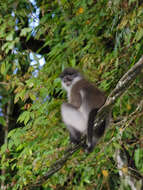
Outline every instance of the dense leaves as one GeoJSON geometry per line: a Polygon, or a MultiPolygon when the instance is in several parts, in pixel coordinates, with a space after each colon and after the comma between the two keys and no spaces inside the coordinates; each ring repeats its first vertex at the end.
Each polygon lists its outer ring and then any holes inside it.
{"type": "MultiPolygon", "coordinates": [[[[139,0],[102,0],[98,1],[94,0],[69,1],[61,0],[43,0],[27,1],[23,0],[19,1],[10,0],[5,1],[1,0],[0,5],[0,112],[0,146],[1,144],[0,155],[1,160],[0,167],[1,176],[0,174],[1,189],[13,189],[11,190],[23,189],[26,185],[36,183],[40,177],[46,173],[51,164],[61,157],[69,141],[67,130],[61,120],[60,111],[60,106],[62,102],[67,100],[65,94],[62,90],[58,76],[65,67],[70,66],[80,69],[88,79],[92,81],[108,95],[111,92],[122,75],[128,71],[140,57],[143,53],[143,3],[139,0]]],[[[113,108],[113,120],[112,124],[99,144],[91,155],[85,155],[84,150],[77,151],[59,172],[55,174],[47,181],[41,185],[42,189],[47,190],[54,189],[58,190],[63,189],[118,189],[122,187],[122,181],[119,175],[120,171],[116,162],[115,157],[116,150],[120,149],[127,154],[127,164],[120,169],[126,175],[131,167],[134,172],[133,178],[141,179],[143,175],[143,110],[143,72],[136,79],[130,89],[122,96],[118,100],[113,108]]],[[[25,189],[31,189],[28,185],[25,189]]],[[[35,187],[37,190],[41,187],[35,187]]]]}

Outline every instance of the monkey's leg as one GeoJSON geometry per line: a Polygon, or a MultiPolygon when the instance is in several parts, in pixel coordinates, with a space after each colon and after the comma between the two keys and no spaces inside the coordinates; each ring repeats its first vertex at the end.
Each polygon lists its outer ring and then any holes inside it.
{"type": "Polygon", "coordinates": [[[102,123],[100,124],[101,125],[96,127],[98,128],[93,129],[94,125],[94,122],[91,128],[91,125],[89,130],[91,130],[90,133],[91,133],[92,131],[93,135],[88,137],[88,148],[87,146],[86,150],[88,153],[92,152],[95,146],[103,135],[104,135],[105,130],[107,126],[107,121],[105,121],[109,119],[106,119],[108,118],[104,119],[102,123]]]}
{"type": "MultiPolygon", "coordinates": [[[[92,129],[90,129],[91,125],[88,130],[92,130],[90,132],[92,131],[93,134],[92,139],[90,139],[92,137],[89,137],[89,146],[90,145],[89,147],[88,145],[87,152],[92,152],[93,150],[93,149],[102,136],[103,136],[106,129],[109,125],[111,118],[111,112],[109,109],[109,112],[106,116],[105,118],[100,125],[101,126],[97,126],[97,128],[93,129],[94,128],[92,127],[92,129]],[[91,142],[90,140],[91,140],[92,140],[91,142]]],[[[95,126],[94,125],[94,121],[93,124],[92,126],[95,126]]]]}
{"type": "Polygon", "coordinates": [[[95,128],[94,133],[97,140],[97,141],[103,136],[106,129],[109,125],[111,117],[111,112],[109,109],[109,111],[102,123],[101,123],[99,127],[95,128]]]}
{"type": "Polygon", "coordinates": [[[61,110],[62,116],[64,123],[65,123],[70,134],[70,140],[72,143],[76,143],[76,144],[80,142],[81,138],[81,135],[85,132],[86,128],[86,123],[84,118],[82,114],[77,108],[72,105],[68,103],[64,103],[63,105],[62,103],[61,110]]]}
{"type": "Polygon", "coordinates": [[[87,136],[87,144],[86,151],[88,152],[92,152],[94,147],[97,142],[97,139],[94,134],[94,128],[93,130],[94,126],[94,120],[96,116],[98,109],[96,108],[92,110],[91,111],[89,114],[88,121],[87,136]]]}

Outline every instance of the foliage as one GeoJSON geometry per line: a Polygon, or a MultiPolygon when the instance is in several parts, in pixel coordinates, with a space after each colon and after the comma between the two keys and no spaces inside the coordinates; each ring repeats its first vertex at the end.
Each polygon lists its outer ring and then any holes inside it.
{"type": "MultiPolygon", "coordinates": [[[[60,156],[61,157],[69,141],[67,132],[64,125],[61,121],[60,110],[61,103],[65,101],[66,97],[61,88],[58,76],[65,67],[70,66],[81,69],[85,76],[108,94],[112,91],[118,81],[121,77],[140,57],[143,53],[143,29],[142,25],[143,11],[143,5],[142,1],[128,0],[100,0],[102,1],[90,0],[75,1],[55,0],[37,0],[33,2],[23,0],[19,1],[9,0],[0,2],[0,88],[0,132],[2,136],[0,155],[1,159],[0,168],[1,172],[0,181],[5,184],[7,189],[17,190],[18,189],[23,189],[25,185],[36,182],[60,156]],[[41,68],[39,54],[46,60],[44,64],[41,68]],[[31,51],[35,59],[34,64],[32,64],[31,51]],[[33,21],[38,23],[36,27],[32,26],[33,21]],[[36,14],[39,9],[39,15],[36,14]],[[7,135],[7,126],[9,134],[7,135]]],[[[43,184],[42,188],[46,190],[54,189],[58,190],[63,189],[115,189],[119,189],[120,182],[119,173],[114,157],[114,153],[118,148],[125,149],[129,155],[129,165],[143,177],[143,146],[142,142],[143,132],[142,128],[143,122],[143,112],[139,108],[132,118],[131,115],[136,109],[142,99],[143,83],[142,74],[135,81],[132,86],[115,104],[113,110],[113,117],[114,121],[127,121],[125,122],[114,122],[107,132],[100,143],[90,155],[85,155],[83,150],[76,152],[62,169],[43,184]]]]}

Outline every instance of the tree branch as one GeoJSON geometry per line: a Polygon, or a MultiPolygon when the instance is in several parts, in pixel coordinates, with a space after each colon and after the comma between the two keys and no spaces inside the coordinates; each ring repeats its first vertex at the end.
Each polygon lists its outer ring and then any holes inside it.
{"type": "Polygon", "coordinates": [[[139,60],[128,72],[124,74],[122,78],[120,79],[115,88],[110,94],[107,98],[107,99],[105,103],[98,112],[94,123],[94,127],[100,127],[100,124],[104,119],[109,112],[110,109],[112,109],[112,107],[117,99],[119,97],[130,87],[133,81],[134,81],[138,74],[140,74],[142,69],[143,69],[143,55],[139,60]]]}
{"type": "Polygon", "coordinates": [[[53,165],[52,164],[48,172],[39,179],[38,180],[36,183],[32,184],[28,184],[24,189],[25,190],[28,188],[32,190],[36,189],[34,188],[40,186],[49,178],[63,167],[66,162],[71,155],[72,155],[85,144],[85,140],[84,137],[78,145],[75,145],[71,146],[64,151],[64,155],[61,159],[57,160],[53,165]]]}
{"type": "MultiPolygon", "coordinates": [[[[100,127],[100,124],[109,113],[112,108],[113,105],[119,96],[121,96],[130,86],[137,76],[139,74],[140,74],[143,67],[143,55],[139,60],[128,72],[124,74],[122,78],[120,79],[115,88],[110,94],[107,99],[105,103],[102,107],[98,112],[94,123],[94,127],[100,127]]],[[[65,151],[64,156],[52,165],[47,173],[38,180],[34,185],[32,184],[30,185],[29,183],[28,187],[31,189],[36,186],[39,186],[45,181],[62,168],[70,156],[75,152],[83,145],[84,145],[85,139],[81,139],[83,140],[80,143],[80,144],[72,146],[68,149],[65,151]]]]}

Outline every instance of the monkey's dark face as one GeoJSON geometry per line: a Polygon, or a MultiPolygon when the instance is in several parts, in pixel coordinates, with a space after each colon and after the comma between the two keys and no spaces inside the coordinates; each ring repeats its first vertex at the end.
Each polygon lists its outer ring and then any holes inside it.
{"type": "Polygon", "coordinates": [[[60,77],[62,81],[62,85],[66,90],[67,87],[71,87],[74,83],[76,80],[77,82],[77,79],[81,78],[81,74],[76,70],[72,68],[67,68],[61,73],[60,77]]]}

